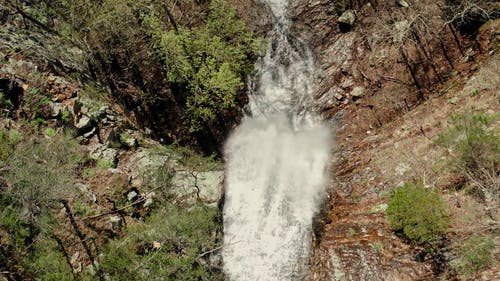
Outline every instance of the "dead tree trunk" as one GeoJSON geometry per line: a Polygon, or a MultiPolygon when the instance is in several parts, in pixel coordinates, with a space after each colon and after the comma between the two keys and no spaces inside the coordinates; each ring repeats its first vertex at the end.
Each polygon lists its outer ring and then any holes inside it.
{"type": "Polygon", "coordinates": [[[75,219],[68,202],[64,199],[59,201],[63,204],[63,205],[71,225],[76,235],[79,239],[82,246],[84,250],[92,264],[92,266],[96,267],[97,273],[100,281],[104,280],[101,270],[97,267],[96,266],[96,261],[95,257],[92,253],[88,244],[86,240],[85,234],[81,231],[75,219]]]}

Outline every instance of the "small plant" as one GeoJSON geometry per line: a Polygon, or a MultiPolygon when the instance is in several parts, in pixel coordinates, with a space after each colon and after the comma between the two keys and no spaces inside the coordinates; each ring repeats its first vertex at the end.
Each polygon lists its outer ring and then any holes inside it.
{"type": "Polygon", "coordinates": [[[23,136],[22,135],[19,131],[13,129],[9,130],[5,130],[0,128],[0,168],[4,162],[14,150],[15,146],[21,141],[23,136]]]}
{"type": "Polygon", "coordinates": [[[382,253],[382,252],[384,248],[383,247],[383,243],[381,241],[377,241],[371,244],[371,245],[376,252],[378,253],[382,253]]]}
{"type": "Polygon", "coordinates": [[[195,171],[200,172],[222,169],[222,164],[217,158],[215,154],[208,156],[204,156],[190,148],[182,146],[174,142],[173,144],[166,146],[160,145],[156,145],[152,146],[155,152],[161,155],[175,155],[179,162],[183,165],[190,168],[195,171]]]}
{"type": "Polygon", "coordinates": [[[356,235],[357,233],[355,229],[351,227],[348,229],[348,233],[350,237],[352,237],[356,235]]]}
{"type": "Polygon", "coordinates": [[[99,159],[95,162],[95,166],[87,167],[83,170],[83,177],[88,180],[95,178],[104,170],[111,168],[115,168],[116,165],[112,161],[100,159],[99,159]]]}
{"type": "Polygon", "coordinates": [[[392,227],[395,231],[400,231],[409,239],[418,243],[424,243],[431,242],[446,233],[449,223],[448,215],[445,203],[439,193],[435,189],[424,188],[422,183],[416,184],[405,184],[404,186],[396,188],[395,192],[389,200],[387,214],[392,227]]]}
{"type": "Polygon", "coordinates": [[[494,243],[492,237],[483,237],[473,236],[468,239],[458,250],[458,256],[456,260],[452,263],[452,267],[461,275],[466,278],[470,278],[494,262],[494,258],[492,254],[494,247],[494,243]]]}
{"type": "Polygon", "coordinates": [[[487,202],[492,202],[498,199],[499,194],[498,183],[498,168],[500,164],[500,136],[496,130],[491,125],[500,118],[500,112],[489,116],[482,112],[476,112],[469,110],[452,116],[451,121],[452,127],[440,135],[436,141],[437,144],[450,150],[452,154],[450,163],[453,170],[466,176],[474,193],[487,202]]]}
{"type": "Polygon", "coordinates": [[[32,88],[24,94],[24,103],[23,110],[30,118],[35,120],[35,124],[36,123],[40,124],[44,122],[39,122],[39,119],[43,119],[42,116],[42,109],[50,103],[50,99],[45,92],[42,91],[38,88],[32,88]]]}
{"type": "Polygon", "coordinates": [[[66,124],[70,124],[71,122],[71,112],[68,110],[66,109],[62,111],[61,118],[62,122],[66,124]]]}
{"type": "Polygon", "coordinates": [[[49,127],[44,129],[44,134],[49,137],[52,138],[56,136],[56,131],[52,128],[49,127]]]}
{"type": "Polygon", "coordinates": [[[6,98],[4,93],[1,90],[0,92],[0,107],[5,107],[9,108],[13,107],[13,104],[10,99],[6,98]]]}

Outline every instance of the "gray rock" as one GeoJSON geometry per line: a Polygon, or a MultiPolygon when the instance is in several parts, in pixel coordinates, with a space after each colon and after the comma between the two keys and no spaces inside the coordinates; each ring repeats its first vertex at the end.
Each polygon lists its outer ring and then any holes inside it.
{"type": "Polygon", "coordinates": [[[97,202],[97,200],[96,196],[91,189],[89,185],[81,183],[76,183],[76,187],[93,202],[97,202]]]}
{"type": "Polygon", "coordinates": [[[116,229],[121,227],[122,223],[122,218],[119,216],[112,216],[108,218],[111,225],[112,229],[116,229]]]}
{"type": "MultiPolygon", "coordinates": [[[[170,192],[175,196],[181,197],[191,202],[199,199],[209,204],[215,204],[222,198],[223,190],[222,184],[224,175],[224,171],[208,171],[200,172],[191,170],[187,167],[182,166],[178,161],[178,156],[173,152],[168,152],[162,151],[162,155],[156,152],[145,148],[139,148],[129,159],[125,166],[126,169],[130,171],[132,186],[143,186],[148,183],[157,184],[163,184],[163,182],[154,182],[163,178],[157,176],[160,171],[173,175],[170,181],[170,192]]],[[[146,200],[145,206],[153,203],[153,193],[146,200]]]]}
{"type": "Polygon", "coordinates": [[[352,78],[345,77],[342,82],[341,81],[340,87],[344,89],[348,88],[354,85],[354,82],[352,78]]]}
{"type": "Polygon", "coordinates": [[[91,129],[92,130],[84,134],[83,135],[84,138],[89,138],[95,134],[97,130],[97,129],[98,128],[94,127],[91,129]]]}
{"type": "Polygon", "coordinates": [[[80,255],[80,253],[81,252],[77,251],[71,256],[71,263],[76,263],[80,255]]]}
{"type": "Polygon", "coordinates": [[[128,138],[124,140],[124,144],[128,147],[131,148],[133,148],[138,146],[138,142],[136,138],[128,138]]]}
{"type": "Polygon", "coordinates": [[[346,10],[337,20],[337,22],[345,24],[351,26],[353,26],[356,19],[356,16],[354,11],[352,10],[346,10]]]}
{"type": "Polygon", "coordinates": [[[109,106],[105,105],[104,105],[100,107],[97,113],[97,117],[100,119],[106,118],[108,110],[109,110],[109,106]]]}
{"type": "Polygon", "coordinates": [[[130,191],[127,195],[128,202],[129,201],[133,201],[138,197],[138,193],[134,191],[130,191]]]}
{"type": "Polygon", "coordinates": [[[146,195],[146,201],[145,199],[143,206],[145,207],[147,207],[151,206],[154,202],[155,192],[151,192],[146,195]]]}
{"type": "Polygon", "coordinates": [[[223,191],[222,185],[224,176],[224,172],[222,171],[194,172],[190,171],[179,171],[174,176],[171,182],[173,191],[176,195],[183,196],[192,195],[193,199],[199,199],[208,203],[216,203],[221,199],[223,191]]]}
{"type": "Polygon", "coordinates": [[[168,169],[168,164],[169,156],[165,155],[161,155],[146,149],[142,148],[135,152],[129,159],[125,166],[130,172],[131,178],[131,182],[132,186],[142,186],[145,184],[146,180],[151,181],[155,184],[156,177],[155,176],[159,169],[168,169]]]}
{"type": "Polygon", "coordinates": [[[398,5],[402,7],[407,8],[410,6],[408,2],[404,0],[398,0],[396,1],[398,5]]]}
{"type": "Polygon", "coordinates": [[[63,105],[60,103],[55,103],[51,102],[48,104],[51,111],[51,117],[55,118],[60,117],[64,109],[63,105]]]}
{"type": "Polygon", "coordinates": [[[362,87],[357,86],[353,88],[350,94],[351,94],[351,96],[358,98],[362,97],[365,93],[365,89],[362,87]]]}
{"type": "Polygon", "coordinates": [[[85,115],[80,118],[75,126],[79,134],[82,134],[91,131],[94,125],[92,119],[85,115]]]}
{"type": "Polygon", "coordinates": [[[120,136],[120,140],[121,144],[128,148],[134,148],[138,146],[138,141],[136,136],[137,134],[138,133],[132,130],[126,130],[126,131],[121,133],[120,136]]]}
{"type": "Polygon", "coordinates": [[[113,165],[113,166],[116,165],[118,158],[117,159],[118,154],[118,150],[111,148],[101,144],[97,144],[92,147],[91,148],[89,155],[92,159],[105,161],[113,165]]]}

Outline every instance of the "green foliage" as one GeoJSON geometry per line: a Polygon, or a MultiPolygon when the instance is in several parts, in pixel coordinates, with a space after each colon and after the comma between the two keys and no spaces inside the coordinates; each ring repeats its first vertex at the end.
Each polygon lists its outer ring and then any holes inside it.
{"type": "Polygon", "coordinates": [[[58,262],[52,259],[57,253],[49,253],[44,250],[33,249],[38,246],[37,240],[45,241],[39,236],[49,232],[53,226],[53,212],[61,210],[57,200],[68,197],[73,191],[73,184],[75,168],[79,160],[76,144],[68,135],[54,135],[51,139],[32,135],[21,141],[22,137],[18,131],[12,130],[8,134],[2,133],[0,137],[9,141],[1,144],[1,148],[10,145],[8,155],[3,164],[6,169],[1,175],[0,202],[0,232],[2,236],[0,255],[0,264],[5,264],[9,268],[15,268],[15,271],[29,271],[24,274],[33,275],[42,274],[43,269],[37,268],[42,262],[46,263],[42,280],[67,280],[48,269],[58,262]],[[35,256],[46,257],[45,261],[38,260],[35,256]],[[14,147],[11,143],[17,143],[14,147]]]}
{"type": "Polygon", "coordinates": [[[48,127],[44,129],[44,134],[49,137],[52,138],[56,136],[56,132],[54,128],[48,127]]]}
{"type": "Polygon", "coordinates": [[[450,121],[452,127],[440,135],[436,141],[436,143],[452,151],[452,155],[450,163],[454,171],[464,174],[480,196],[485,199],[488,197],[498,198],[498,184],[497,179],[498,169],[500,162],[500,136],[497,129],[495,130],[491,125],[500,118],[500,112],[489,116],[482,112],[476,112],[469,110],[464,112],[453,115],[450,121]]]}
{"type": "Polygon", "coordinates": [[[6,98],[5,94],[1,91],[0,92],[0,107],[6,107],[8,109],[12,108],[13,106],[12,102],[7,98],[6,98]]]}
{"type": "MultiPolygon", "coordinates": [[[[24,94],[23,109],[25,113],[27,113],[30,118],[34,120],[42,119],[41,117],[42,109],[50,103],[50,99],[45,92],[40,91],[40,88],[32,88],[24,94]]],[[[38,121],[38,125],[45,122],[45,121],[42,122],[38,121]]]]}
{"type": "Polygon", "coordinates": [[[394,193],[389,200],[387,214],[392,227],[395,231],[402,231],[405,236],[411,240],[420,243],[433,242],[431,241],[446,233],[449,223],[448,213],[444,201],[437,191],[433,189],[425,188],[420,184],[405,184],[404,186],[396,188],[394,193]]]}
{"type": "Polygon", "coordinates": [[[379,253],[379,254],[383,252],[384,248],[384,246],[383,242],[379,241],[377,241],[371,244],[371,245],[374,250],[378,253],[379,253]]]}
{"type": "Polygon", "coordinates": [[[348,232],[349,236],[354,237],[352,236],[356,236],[357,233],[355,229],[351,227],[348,229],[348,232]]]}
{"type": "Polygon", "coordinates": [[[63,109],[61,116],[61,120],[66,124],[70,124],[72,119],[71,118],[71,112],[69,110],[65,109],[64,111],[63,109]]]}
{"type": "Polygon", "coordinates": [[[0,127],[0,168],[2,167],[4,162],[10,155],[14,150],[16,144],[20,142],[22,138],[22,134],[18,131],[13,129],[9,130],[1,129],[0,127]]]}
{"type": "Polygon", "coordinates": [[[200,205],[195,205],[189,208],[185,208],[165,202],[162,207],[144,221],[128,226],[124,238],[111,241],[103,256],[101,263],[103,272],[109,275],[110,280],[224,280],[218,275],[210,272],[204,264],[201,254],[212,249],[217,246],[213,238],[219,226],[218,219],[220,214],[217,208],[200,205]]]}
{"type": "Polygon", "coordinates": [[[222,169],[222,163],[217,159],[215,153],[207,157],[200,154],[196,152],[192,149],[188,147],[177,145],[179,144],[175,143],[171,145],[166,149],[172,149],[173,153],[179,156],[179,162],[183,165],[192,169],[195,171],[202,172],[220,169],[222,169]]]}
{"type": "Polygon", "coordinates": [[[44,237],[40,242],[35,245],[36,248],[33,255],[26,258],[24,262],[30,270],[32,272],[36,272],[37,280],[50,281],[73,281],[74,277],[71,273],[71,269],[65,260],[56,242],[52,239],[48,237],[44,237]]]}
{"type": "Polygon", "coordinates": [[[213,0],[210,5],[210,12],[205,26],[189,28],[181,27],[177,30],[165,31],[161,20],[154,14],[144,17],[145,25],[149,28],[158,52],[163,59],[166,72],[167,80],[171,83],[182,85],[186,87],[190,94],[186,97],[186,107],[190,121],[190,132],[199,131],[203,125],[215,120],[216,116],[224,110],[234,107],[237,90],[243,87],[243,78],[251,71],[252,67],[250,56],[259,50],[259,41],[248,32],[243,21],[237,18],[235,10],[228,5],[224,0],[213,0]]]}
{"type": "Polygon", "coordinates": [[[7,160],[5,164],[9,169],[5,176],[11,187],[11,188],[1,192],[7,194],[11,199],[11,206],[20,209],[18,213],[22,213],[29,222],[35,226],[40,222],[38,217],[46,214],[48,208],[59,199],[63,198],[69,194],[73,188],[74,171],[79,160],[79,155],[76,149],[77,145],[75,141],[69,135],[59,135],[49,139],[32,137],[18,144],[7,160]]]}
{"type": "Polygon", "coordinates": [[[494,243],[492,237],[483,237],[473,236],[468,239],[458,250],[458,255],[457,259],[452,262],[452,267],[460,274],[466,278],[472,277],[478,272],[484,269],[488,266],[493,264],[494,260],[492,252],[494,248],[494,243]]]}
{"type": "Polygon", "coordinates": [[[115,168],[116,164],[114,162],[107,160],[102,159],[98,159],[95,163],[95,165],[93,166],[86,167],[83,171],[83,177],[88,180],[98,177],[101,172],[107,169],[111,168],[115,168]]]}

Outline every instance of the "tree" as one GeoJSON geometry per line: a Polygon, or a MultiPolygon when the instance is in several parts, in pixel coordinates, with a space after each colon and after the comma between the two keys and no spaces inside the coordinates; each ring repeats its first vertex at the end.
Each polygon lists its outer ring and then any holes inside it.
{"type": "Polygon", "coordinates": [[[182,26],[166,31],[158,15],[153,13],[143,18],[149,29],[157,50],[163,61],[168,82],[183,86],[188,93],[186,99],[186,108],[190,122],[190,131],[194,132],[199,130],[217,117],[224,110],[234,107],[237,91],[244,86],[244,78],[252,70],[251,57],[258,49],[258,40],[246,31],[245,23],[237,17],[236,12],[223,0],[213,0],[210,5],[207,21],[204,26],[188,28],[182,26]]]}

